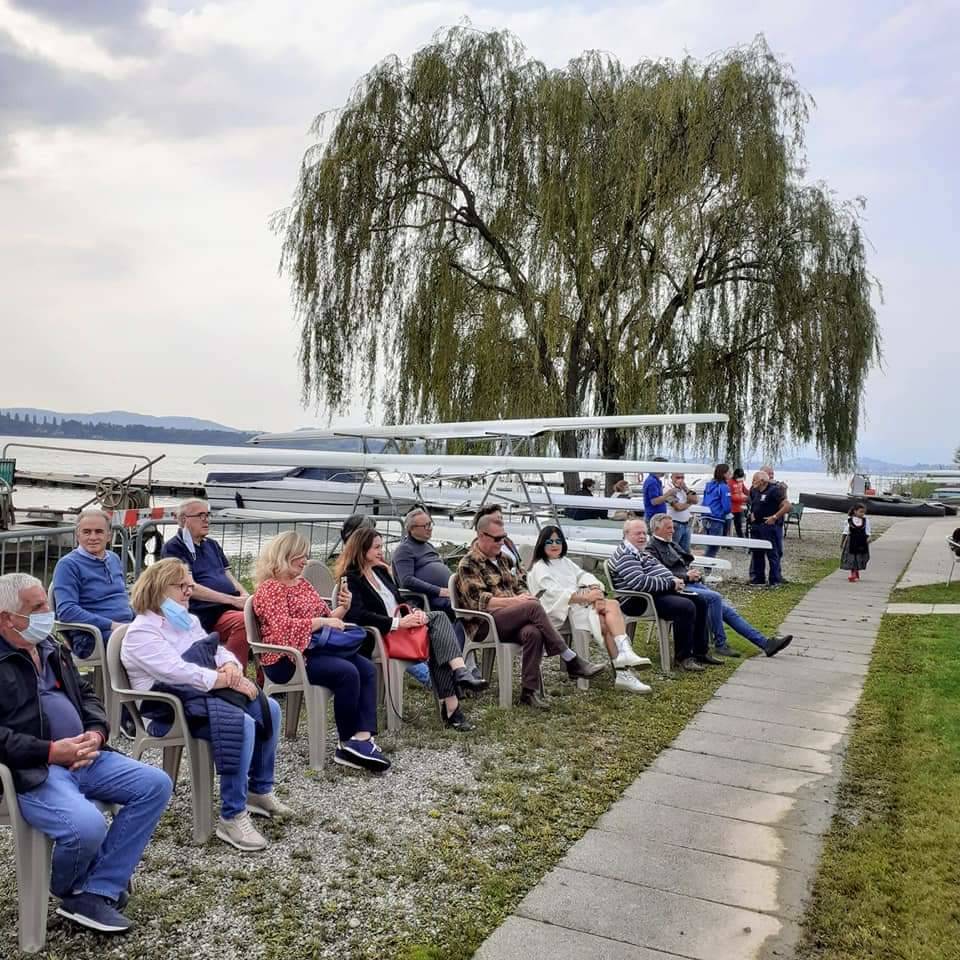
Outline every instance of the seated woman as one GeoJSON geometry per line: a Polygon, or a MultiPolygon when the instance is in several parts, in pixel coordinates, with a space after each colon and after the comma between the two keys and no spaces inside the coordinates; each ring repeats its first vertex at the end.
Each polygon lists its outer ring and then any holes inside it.
{"type": "MultiPolygon", "coordinates": [[[[255,574],[256,589],[253,598],[253,607],[260,624],[261,637],[264,643],[293,647],[303,652],[308,681],[331,689],[339,741],[333,761],[344,766],[381,772],[390,768],[390,762],[375,743],[376,723],[376,671],[371,661],[359,652],[348,656],[327,652],[321,647],[311,645],[313,634],[326,626],[343,630],[346,610],[351,600],[350,592],[341,588],[339,606],[333,611],[302,575],[308,559],[309,543],[302,535],[293,530],[281,533],[266,544],[258,559],[255,574]]],[[[265,654],[261,659],[264,672],[275,683],[286,683],[295,671],[293,660],[282,654],[265,654]]]]}
{"type": "Polygon", "coordinates": [[[236,657],[203,629],[197,617],[186,609],[194,586],[189,567],[174,558],[158,561],[145,569],[132,589],[131,604],[136,616],[127,629],[120,656],[134,691],[161,690],[177,694],[183,701],[193,735],[211,742],[220,779],[221,811],[215,835],[243,852],[263,850],[268,842],[254,827],[249,814],[279,818],[292,812],[273,795],[275,758],[281,722],[280,706],[272,699],[264,698],[254,683],[245,677],[236,657]],[[263,717],[265,703],[270,717],[263,717]]]}
{"type": "Polygon", "coordinates": [[[650,659],[638,656],[632,649],[621,610],[616,600],[606,598],[600,581],[567,557],[567,543],[561,528],[548,524],[541,531],[534,549],[532,566],[527,575],[527,584],[531,594],[537,597],[554,626],[559,629],[568,620],[572,628],[589,632],[596,641],[605,645],[616,673],[615,686],[641,694],[651,694],[651,688],[637,679],[627,668],[650,665],[650,659]]]}
{"type": "Polygon", "coordinates": [[[428,627],[429,647],[428,665],[434,690],[440,702],[440,715],[444,725],[460,732],[468,732],[472,727],[460,708],[457,689],[484,690],[488,683],[467,670],[452,624],[443,612],[414,610],[404,615],[398,609],[402,601],[384,557],[382,536],[374,529],[362,528],[352,535],[337,562],[334,574],[339,578],[345,577],[351,599],[346,616],[350,622],[377,628],[383,636],[396,629],[424,625],[428,627]]]}

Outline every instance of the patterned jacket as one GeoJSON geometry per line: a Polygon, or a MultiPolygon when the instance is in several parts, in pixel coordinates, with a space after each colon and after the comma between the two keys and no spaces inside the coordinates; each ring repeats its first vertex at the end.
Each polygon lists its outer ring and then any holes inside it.
{"type": "MultiPolygon", "coordinates": [[[[525,575],[512,572],[509,562],[502,553],[491,559],[482,554],[474,545],[460,562],[456,575],[456,589],[459,603],[462,608],[486,611],[491,597],[511,597],[527,591],[525,575]]],[[[478,621],[472,620],[465,623],[467,631],[472,635],[476,632],[480,625],[478,621]]]]}
{"type": "Polygon", "coordinates": [[[611,585],[616,590],[631,590],[652,593],[665,593],[674,591],[674,576],[652,555],[645,552],[641,553],[629,543],[623,542],[617,548],[610,560],[611,585]]]}

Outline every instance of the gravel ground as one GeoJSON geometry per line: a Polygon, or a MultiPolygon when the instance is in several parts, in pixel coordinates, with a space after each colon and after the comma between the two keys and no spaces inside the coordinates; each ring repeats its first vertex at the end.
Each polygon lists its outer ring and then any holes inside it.
{"type": "MultiPolygon", "coordinates": [[[[465,858],[495,871],[515,854],[512,826],[489,815],[478,802],[480,781],[487,770],[534,763],[554,776],[569,777],[570,770],[551,767],[536,750],[544,719],[519,712],[501,716],[489,696],[469,706],[472,718],[492,729],[502,723],[518,737],[465,737],[442,731],[429,715],[432,703],[409,684],[410,709],[423,714],[396,738],[385,734],[377,739],[395,762],[389,774],[378,778],[329,765],[322,776],[308,769],[306,735],[295,741],[281,740],[277,770],[278,794],[299,813],[293,822],[263,826],[272,845],[262,854],[244,856],[214,838],[202,848],[191,843],[189,780],[184,770],[170,811],[164,816],[136,877],[136,890],[129,911],[137,930],[121,941],[80,934],[51,912],[46,958],[226,958],[402,958],[406,960],[437,960],[443,955],[400,945],[433,942],[433,932],[443,925],[448,906],[475,892],[474,880],[459,867],[465,858]]],[[[793,528],[786,543],[784,574],[788,580],[801,575],[804,564],[839,555],[839,516],[806,512],[801,540],[793,528]]],[[[15,883],[10,832],[0,832],[0,862],[8,866],[0,877],[0,957],[15,957],[15,883]]],[[[724,589],[739,603],[757,590],[743,586],[750,557],[739,551],[722,551],[735,565],[724,589]]],[[[576,708],[576,693],[571,684],[560,684],[555,663],[547,669],[548,688],[564,687],[558,699],[561,710],[576,708]]],[[[877,535],[893,521],[879,517],[872,522],[877,535]]]]}

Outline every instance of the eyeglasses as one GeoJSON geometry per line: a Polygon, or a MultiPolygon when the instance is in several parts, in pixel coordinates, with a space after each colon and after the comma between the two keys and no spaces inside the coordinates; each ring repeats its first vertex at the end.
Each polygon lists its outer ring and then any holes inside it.
{"type": "Polygon", "coordinates": [[[209,520],[210,516],[211,516],[210,512],[199,512],[201,513],[187,514],[183,516],[186,518],[197,518],[203,520],[209,520]]]}
{"type": "Polygon", "coordinates": [[[195,584],[193,583],[182,582],[184,583],[175,584],[182,594],[186,594],[194,592],[195,584]]]}
{"type": "Polygon", "coordinates": [[[544,545],[556,545],[563,546],[563,541],[558,538],[549,538],[544,541],[544,545]]]}
{"type": "Polygon", "coordinates": [[[419,527],[432,528],[433,524],[432,520],[428,521],[410,525],[412,528],[419,527]]]}

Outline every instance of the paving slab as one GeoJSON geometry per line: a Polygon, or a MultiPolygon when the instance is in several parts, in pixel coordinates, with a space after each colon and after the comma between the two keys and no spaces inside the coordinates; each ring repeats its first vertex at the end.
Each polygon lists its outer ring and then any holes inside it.
{"type": "Polygon", "coordinates": [[[706,703],[702,709],[706,713],[715,713],[744,720],[754,720],[767,721],[816,730],[844,733],[849,725],[847,718],[828,714],[795,708],[783,707],[774,704],[756,703],[715,697],[706,703]]]}
{"type": "Polygon", "coordinates": [[[777,656],[786,657],[814,658],[835,663],[850,663],[869,667],[870,657],[861,653],[852,653],[845,651],[839,651],[827,649],[814,643],[795,640],[790,647],[777,656]]]}
{"type": "Polygon", "coordinates": [[[960,615],[960,604],[939,603],[934,604],[933,615],[960,615]]]}
{"type": "Polygon", "coordinates": [[[641,834],[675,846],[774,865],[809,874],[816,864],[821,848],[821,839],[816,835],[785,828],[753,823],[718,815],[680,809],[658,803],[623,796],[595,824],[594,829],[630,836],[641,834]]]}
{"type": "Polygon", "coordinates": [[[958,525],[957,517],[947,517],[934,521],[927,527],[898,586],[905,587],[939,583],[945,583],[953,565],[953,557],[946,544],[945,540],[958,525]]]}
{"type": "Polygon", "coordinates": [[[678,960],[678,955],[579,932],[568,928],[512,915],[488,938],[475,955],[476,960],[678,960]]]}
{"type": "Polygon", "coordinates": [[[552,922],[583,932],[700,960],[714,960],[736,956],[761,956],[767,941],[787,935],[796,940],[798,932],[793,924],[766,914],[564,869],[556,868],[519,905],[517,913],[527,918],[552,922]]]}
{"type": "Polygon", "coordinates": [[[646,836],[623,836],[599,830],[590,830],[570,850],[560,865],[565,868],[701,899],[773,914],[795,920],[799,919],[809,892],[807,879],[800,872],[780,869],[753,861],[680,847],[646,836]],[[644,871],[638,872],[637,863],[643,863],[644,871]]]}
{"type": "Polygon", "coordinates": [[[784,625],[784,632],[793,634],[794,642],[802,641],[820,646],[826,649],[844,650],[852,652],[872,653],[876,642],[876,638],[856,637],[848,635],[838,635],[829,631],[813,630],[800,626],[784,625]]]}
{"type": "Polygon", "coordinates": [[[768,703],[788,707],[834,714],[840,716],[847,716],[852,713],[856,706],[856,701],[852,699],[840,698],[830,694],[812,694],[793,690],[771,689],[761,686],[753,686],[729,681],[716,691],[715,696],[721,698],[743,700],[758,703],[768,703]]]}
{"type": "Polygon", "coordinates": [[[832,811],[832,804],[824,802],[801,800],[755,790],[706,782],[649,770],[626,790],[626,797],[672,805],[679,808],[738,819],[753,823],[781,826],[791,829],[820,834],[826,830],[832,811]]]}
{"type": "Polygon", "coordinates": [[[740,718],[700,712],[687,727],[713,733],[726,734],[778,744],[818,750],[825,752],[842,750],[847,737],[843,734],[797,727],[766,721],[754,721],[746,722],[740,718]]]}
{"type": "Polygon", "coordinates": [[[655,772],[694,779],[708,783],[720,784],[815,801],[829,801],[836,793],[837,779],[831,775],[789,769],[749,760],[717,757],[675,749],[671,747],[661,752],[649,769],[655,772]]]}
{"type": "Polygon", "coordinates": [[[928,615],[933,613],[934,604],[930,603],[890,603],[886,609],[887,613],[893,615],[928,615]]]}
{"type": "Polygon", "coordinates": [[[791,614],[787,617],[782,626],[821,634],[830,637],[840,637],[867,642],[874,640],[879,624],[865,624],[839,623],[828,618],[821,618],[803,617],[791,614]]]}
{"type": "Polygon", "coordinates": [[[779,672],[789,667],[795,671],[807,670],[809,675],[815,668],[817,672],[813,674],[813,678],[817,680],[817,674],[821,674],[826,677],[840,673],[862,677],[866,675],[867,670],[860,665],[839,663],[835,664],[799,664],[789,659],[778,655],[776,658],[779,672]]]}
{"type": "Polygon", "coordinates": [[[677,750],[684,750],[694,753],[762,763],[794,770],[799,770],[836,777],[840,774],[841,758],[835,753],[789,746],[740,737],[720,735],[687,727],[675,740],[672,747],[677,750]]]}
{"type": "Polygon", "coordinates": [[[835,696],[841,699],[857,701],[863,684],[859,679],[847,676],[831,675],[821,678],[802,679],[792,675],[788,676],[778,672],[772,672],[765,670],[762,663],[755,667],[751,661],[746,661],[731,677],[729,682],[776,691],[794,692],[819,696],[835,696]]]}

